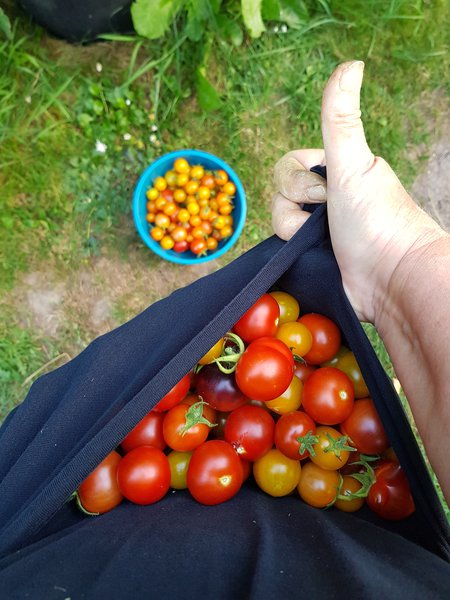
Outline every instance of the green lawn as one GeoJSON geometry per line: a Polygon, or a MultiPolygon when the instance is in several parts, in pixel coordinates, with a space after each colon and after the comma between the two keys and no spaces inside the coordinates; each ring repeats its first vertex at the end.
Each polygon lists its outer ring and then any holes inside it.
{"type": "MultiPolygon", "coordinates": [[[[162,152],[192,146],[216,153],[235,167],[244,184],[248,198],[248,220],[240,242],[216,266],[221,266],[271,234],[270,222],[271,170],[278,157],[292,148],[321,146],[319,115],[322,87],[333,69],[341,61],[357,58],[367,62],[362,104],[367,136],[372,149],[389,161],[408,187],[423,160],[413,149],[430,141],[430,125],[449,98],[448,5],[444,0],[429,3],[416,0],[353,0],[308,2],[312,17],[303,28],[282,33],[271,23],[259,40],[246,39],[239,48],[207,37],[202,43],[185,40],[177,32],[178,24],[164,39],[150,42],[136,37],[126,41],[102,41],[86,46],[69,45],[48,35],[11,4],[6,8],[13,24],[12,39],[0,38],[0,291],[0,417],[4,417],[24,396],[32,375],[81,350],[97,332],[75,301],[65,314],[66,326],[49,336],[37,327],[24,302],[23,279],[27,273],[50,271],[55,281],[77,281],[81,271],[92,269],[103,258],[125,268],[130,260],[146,273],[161,273],[162,265],[137,238],[130,219],[130,200],[133,187],[142,169],[162,152]],[[195,94],[195,70],[202,60],[208,77],[219,93],[222,101],[216,111],[201,110],[195,94]],[[105,154],[96,151],[97,140],[108,146],[105,154]]],[[[169,289],[154,286],[149,290],[141,287],[134,295],[120,291],[114,296],[112,314],[118,324],[169,289]]],[[[114,281],[100,270],[95,277],[107,294],[114,281]]],[[[180,271],[170,265],[164,265],[164,273],[175,288],[180,271]]]]}

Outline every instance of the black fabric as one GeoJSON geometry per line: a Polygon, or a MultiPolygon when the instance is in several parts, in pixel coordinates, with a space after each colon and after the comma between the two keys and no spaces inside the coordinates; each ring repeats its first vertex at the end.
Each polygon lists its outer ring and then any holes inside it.
{"type": "Polygon", "coordinates": [[[30,14],[36,22],[53,34],[57,36],[72,42],[85,42],[94,40],[100,34],[109,33],[134,32],[131,18],[130,7],[133,0],[19,0],[24,10],[30,14]]]}
{"type": "Polygon", "coordinates": [[[339,273],[329,241],[325,206],[319,206],[299,233],[286,243],[274,236],[219,271],[173,293],[121,327],[95,341],[73,361],[40,379],[0,430],[0,585],[6,598],[100,598],[195,597],[201,592],[207,597],[222,598],[250,597],[297,597],[300,593],[321,592],[324,597],[343,597],[352,592],[358,597],[398,597],[407,593],[412,597],[444,598],[450,584],[450,538],[448,524],[400,401],[377,359],[343,291],[339,273]],[[199,506],[185,492],[170,494],[154,506],[140,507],[125,503],[109,514],[90,520],[64,502],[96,465],[120,442],[126,434],[266,290],[276,285],[300,298],[303,310],[324,313],[336,321],[356,355],[387,432],[409,478],[417,509],[415,515],[400,523],[385,522],[366,510],[354,515],[311,509],[294,496],[275,500],[250,487],[229,502],[215,507],[199,506]]]}

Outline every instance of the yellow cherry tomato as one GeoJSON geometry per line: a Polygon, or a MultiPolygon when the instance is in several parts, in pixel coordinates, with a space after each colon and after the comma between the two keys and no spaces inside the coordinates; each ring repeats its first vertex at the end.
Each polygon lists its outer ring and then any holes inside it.
{"type": "Polygon", "coordinates": [[[161,247],[166,250],[171,250],[174,246],[175,243],[172,237],[171,237],[167,235],[163,237],[160,242],[161,247]]]}
{"type": "Polygon", "coordinates": [[[200,180],[203,176],[205,172],[203,167],[200,165],[194,165],[190,170],[190,175],[191,179],[200,180]]]}
{"type": "Polygon", "coordinates": [[[190,202],[186,207],[190,214],[193,215],[198,215],[200,208],[199,204],[196,202],[190,202]]]}
{"type": "Polygon", "coordinates": [[[290,459],[276,449],[272,449],[253,464],[253,474],[258,485],[264,492],[274,497],[279,497],[288,495],[295,489],[298,484],[301,473],[301,468],[300,461],[290,459]]]}
{"type": "Polygon", "coordinates": [[[285,292],[281,291],[275,291],[270,293],[271,296],[274,297],[278,304],[280,309],[280,317],[279,324],[282,325],[283,323],[295,321],[298,319],[300,311],[299,303],[293,296],[285,292]]]}
{"type": "Polygon", "coordinates": [[[171,451],[167,456],[169,463],[171,475],[170,487],[177,490],[187,489],[187,472],[192,453],[192,452],[171,451]]]}
{"type": "Polygon", "coordinates": [[[179,157],[181,158],[177,158],[174,162],[174,170],[178,173],[180,174],[189,172],[190,168],[188,161],[186,159],[179,157]]]}
{"type": "Polygon", "coordinates": [[[275,336],[285,343],[290,348],[294,355],[302,357],[308,353],[312,346],[313,340],[312,334],[306,326],[296,321],[289,321],[279,326],[275,336]]]}
{"type": "Polygon", "coordinates": [[[177,186],[181,188],[182,188],[188,183],[189,179],[189,174],[187,173],[179,173],[177,177],[177,186]]]}
{"type": "Polygon", "coordinates": [[[159,195],[159,190],[154,187],[149,189],[148,189],[146,193],[146,197],[150,200],[155,200],[157,199],[159,195]]]}
{"type": "Polygon", "coordinates": [[[334,501],[338,493],[340,482],[340,476],[338,472],[326,470],[311,462],[303,464],[299,482],[297,489],[301,498],[309,505],[318,508],[324,508],[334,501]]]}
{"type": "Polygon", "coordinates": [[[362,484],[353,477],[349,475],[344,475],[342,483],[339,493],[339,496],[348,496],[348,499],[337,498],[334,504],[335,507],[344,512],[355,512],[363,506],[364,502],[364,498],[352,497],[352,494],[361,490],[362,484]]]}
{"type": "Polygon", "coordinates": [[[199,360],[199,364],[204,365],[209,364],[213,360],[221,355],[224,339],[220,338],[208,352],[199,360]]]}
{"type": "Polygon", "coordinates": [[[329,426],[319,426],[315,429],[318,440],[313,446],[313,453],[311,453],[311,460],[320,467],[326,470],[337,470],[344,466],[347,462],[350,454],[348,439],[349,438],[334,428],[329,426]]]}
{"type": "Polygon", "coordinates": [[[272,411],[280,415],[297,410],[298,410],[301,405],[302,400],[303,384],[299,378],[294,375],[290,384],[283,394],[276,398],[265,403],[266,406],[272,411]]]}
{"type": "Polygon", "coordinates": [[[186,184],[185,186],[185,190],[187,195],[194,195],[197,191],[199,189],[199,185],[198,181],[193,180],[189,180],[186,184]]]}
{"type": "Polygon", "coordinates": [[[186,223],[188,222],[190,218],[190,213],[186,210],[188,209],[181,208],[183,209],[180,209],[177,216],[179,221],[182,223],[186,223]]]}
{"type": "Polygon", "coordinates": [[[234,183],[230,181],[228,181],[222,188],[224,193],[230,196],[232,196],[234,195],[236,191],[236,187],[234,183]]]}
{"type": "Polygon", "coordinates": [[[179,188],[175,190],[173,195],[175,202],[176,202],[180,203],[185,201],[186,197],[186,192],[182,189],[179,188]]]}
{"type": "Polygon", "coordinates": [[[172,170],[168,171],[167,171],[164,177],[169,187],[175,187],[177,183],[177,177],[178,177],[176,172],[172,170]]]}
{"type": "Polygon", "coordinates": [[[162,177],[160,176],[156,178],[154,182],[154,187],[159,191],[164,191],[167,187],[167,181],[162,177]]]}
{"type": "Polygon", "coordinates": [[[164,230],[159,227],[156,226],[151,229],[150,234],[153,240],[154,239],[156,241],[161,241],[164,236],[164,230]]]}

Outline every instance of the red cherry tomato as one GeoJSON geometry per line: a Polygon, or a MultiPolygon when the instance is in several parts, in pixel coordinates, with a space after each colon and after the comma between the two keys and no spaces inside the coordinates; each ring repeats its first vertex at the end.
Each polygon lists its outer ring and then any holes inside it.
{"type": "Polygon", "coordinates": [[[283,353],[272,347],[256,343],[255,346],[251,343],[244,352],[239,361],[235,372],[236,382],[239,388],[247,397],[258,400],[268,401],[278,397],[287,389],[293,378],[293,365],[283,353]]]}
{"type": "Polygon", "coordinates": [[[272,348],[282,353],[289,361],[293,368],[295,367],[295,361],[292,352],[286,344],[280,340],[274,337],[262,337],[255,340],[251,343],[253,349],[258,346],[267,346],[272,348]]]}
{"type": "Polygon", "coordinates": [[[81,484],[78,490],[78,498],[84,510],[93,513],[102,514],[114,508],[122,502],[123,498],[117,482],[117,474],[118,466],[121,461],[121,457],[116,451],[112,451],[81,484]]]}
{"type": "Polygon", "coordinates": [[[328,425],[332,425],[340,423],[349,417],[352,411],[354,402],[354,393],[353,386],[349,378],[341,371],[333,367],[324,367],[318,369],[310,375],[304,385],[302,400],[302,404],[305,411],[313,420],[321,424],[328,425]]]}
{"type": "Polygon", "coordinates": [[[126,453],[138,446],[152,446],[164,450],[166,446],[163,434],[163,428],[164,414],[160,412],[150,411],[135,427],[124,439],[121,443],[122,448],[126,453]]]}
{"type": "Polygon", "coordinates": [[[316,369],[316,367],[303,362],[295,361],[294,368],[294,374],[304,383],[308,378],[316,369]]]}
{"type": "Polygon", "coordinates": [[[298,321],[306,326],[312,334],[313,339],[312,346],[308,353],[304,355],[305,362],[315,365],[331,360],[337,353],[341,345],[341,334],[339,329],[335,323],[327,317],[316,313],[309,313],[301,317],[298,321]]]}
{"type": "Polygon", "coordinates": [[[221,440],[212,440],[202,444],[194,451],[188,467],[187,480],[188,489],[195,500],[206,505],[214,505],[227,501],[239,492],[243,479],[243,468],[241,464],[241,460],[230,444],[221,440]]]}
{"type": "Polygon", "coordinates": [[[180,253],[187,251],[189,249],[189,245],[187,241],[186,240],[182,240],[184,241],[175,242],[173,249],[175,252],[180,253]]]}
{"type": "Polygon", "coordinates": [[[188,373],[172,388],[154,408],[155,411],[160,412],[167,411],[181,402],[188,392],[190,387],[190,373],[188,373]]]}
{"type": "Polygon", "coordinates": [[[166,455],[159,449],[148,446],[141,446],[132,450],[122,458],[117,471],[117,481],[122,494],[129,500],[137,504],[146,505],[154,503],[160,500],[167,492],[169,488],[171,479],[171,474],[170,465],[166,455]]]}
{"type": "Polygon", "coordinates": [[[224,431],[224,440],[231,444],[240,457],[248,461],[255,461],[269,451],[273,447],[275,422],[269,413],[264,409],[257,406],[250,405],[246,405],[231,412],[226,423],[224,431]]]}
{"type": "Polygon", "coordinates": [[[341,423],[340,428],[343,433],[348,436],[352,444],[356,447],[359,452],[366,454],[380,454],[389,448],[389,441],[373,402],[370,398],[355,400],[352,411],[347,419],[341,423]]]}
{"type": "Polygon", "coordinates": [[[369,507],[377,514],[383,518],[389,520],[398,520],[403,519],[411,515],[415,509],[414,503],[406,476],[398,462],[385,461],[375,468],[375,474],[376,480],[370,490],[366,501],[369,507]]]}
{"type": "Polygon", "coordinates": [[[233,328],[234,332],[247,343],[249,343],[258,338],[267,336],[274,337],[277,331],[280,314],[280,309],[278,303],[271,295],[266,293],[240,318],[233,328]]]}
{"type": "Polygon", "coordinates": [[[305,413],[301,411],[295,411],[284,414],[277,422],[275,428],[274,440],[277,448],[286,456],[294,460],[307,458],[310,453],[306,450],[301,452],[301,444],[308,446],[308,438],[311,445],[315,442],[314,437],[316,433],[316,427],[314,421],[305,413]]]}
{"type": "Polygon", "coordinates": [[[190,407],[186,404],[182,403],[169,410],[165,416],[163,424],[163,432],[164,438],[168,446],[174,450],[182,452],[191,451],[202,443],[207,439],[210,430],[209,426],[204,423],[198,423],[186,430],[186,415],[190,407]]]}

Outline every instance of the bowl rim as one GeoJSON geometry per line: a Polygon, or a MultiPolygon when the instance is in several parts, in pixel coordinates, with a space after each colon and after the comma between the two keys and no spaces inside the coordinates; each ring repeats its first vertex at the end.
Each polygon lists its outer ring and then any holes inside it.
{"type": "Polygon", "coordinates": [[[156,254],[162,258],[174,263],[191,265],[206,262],[218,258],[224,254],[234,245],[241,234],[246,220],[247,206],[245,191],[243,186],[238,176],[232,167],[222,159],[211,153],[201,150],[192,148],[168,152],[160,156],[151,163],[142,173],[135,187],[133,194],[132,207],[134,222],[140,236],[144,243],[156,254]],[[233,233],[222,248],[208,255],[197,258],[184,258],[181,253],[178,255],[172,255],[167,251],[161,248],[159,244],[152,239],[149,234],[148,229],[138,217],[141,196],[145,193],[148,186],[148,174],[152,171],[161,163],[171,159],[174,161],[177,157],[192,158],[205,159],[214,161],[219,167],[227,172],[232,178],[240,198],[241,206],[241,212],[239,220],[235,225],[233,233]]]}

